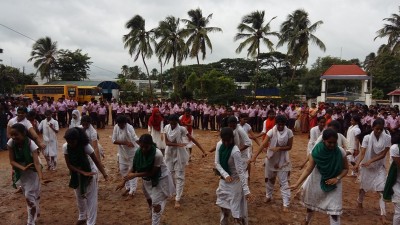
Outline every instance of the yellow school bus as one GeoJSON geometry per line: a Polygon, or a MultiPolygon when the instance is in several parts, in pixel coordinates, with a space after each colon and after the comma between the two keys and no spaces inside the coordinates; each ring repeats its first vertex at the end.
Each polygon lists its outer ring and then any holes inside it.
{"type": "Polygon", "coordinates": [[[99,100],[102,95],[102,90],[100,87],[96,86],[77,86],[78,92],[78,96],[77,100],[79,104],[83,104],[86,101],[90,102],[92,98],[99,100]]]}
{"type": "Polygon", "coordinates": [[[52,98],[56,101],[64,96],[66,98],[72,97],[75,98],[77,97],[77,86],[75,85],[25,85],[24,94],[24,96],[33,99],[33,97],[37,97],[37,98],[41,99],[44,97],[48,97],[52,98]]]}

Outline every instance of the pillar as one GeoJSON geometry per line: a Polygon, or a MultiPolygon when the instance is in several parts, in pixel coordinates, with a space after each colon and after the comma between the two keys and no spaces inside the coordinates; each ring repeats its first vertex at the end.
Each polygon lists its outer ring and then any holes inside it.
{"type": "Polygon", "coordinates": [[[361,83],[362,87],[361,88],[361,96],[366,96],[366,93],[368,93],[368,80],[362,80],[361,83]]]}
{"type": "Polygon", "coordinates": [[[319,101],[323,102],[326,102],[326,79],[322,79],[321,86],[321,100],[319,101]]]}

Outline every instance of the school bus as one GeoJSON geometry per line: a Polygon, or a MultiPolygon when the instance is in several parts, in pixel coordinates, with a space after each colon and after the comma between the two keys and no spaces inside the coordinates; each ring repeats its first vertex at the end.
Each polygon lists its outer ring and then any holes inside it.
{"type": "Polygon", "coordinates": [[[33,99],[35,97],[41,99],[44,97],[48,97],[52,98],[56,101],[64,96],[67,98],[71,97],[76,98],[77,92],[77,86],[75,85],[25,85],[24,94],[25,97],[33,99]]]}
{"type": "Polygon", "coordinates": [[[90,102],[92,98],[99,100],[101,96],[102,90],[100,87],[96,86],[77,86],[78,92],[78,96],[77,100],[79,104],[83,104],[86,101],[90,102]]]}

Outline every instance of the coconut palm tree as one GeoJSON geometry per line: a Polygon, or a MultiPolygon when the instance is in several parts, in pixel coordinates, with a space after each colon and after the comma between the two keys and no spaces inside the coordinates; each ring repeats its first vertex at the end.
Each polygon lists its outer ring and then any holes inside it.
{"type": "MultiPolygon", "coordinates": [[[[389,48],[392,54],[398,54],[400,51],[400,15],[398,14],[393,14],[388,18],[384,18],[383,20],[388,22],[388,23],[384,25],[381,29],[377,31],[377,35],[374,40],[378,38],[378,37],[381,38],[388,37],[388,41],[386,46],[384,47],[389,48]]],[[[400,11],[400,6],[399,8],[399,13],[400,11]]]]}
{"type": "Polygon", "coordinates": [[[325,44],[318,38],[313,34],[322,23],[323,25],[323,21],[318,21],[312,24],[310,20],[307,12],[301,9],[300,8],[287,16],[287,20],[281,24],[280,33],[280,39],[277,46],[283,46],[284,43],[287,43],[287,55],[291,64],[293,70],[292,77],[292,81],[294,77],[297,67],[306,64],[309,56],[309,51],[308,47],[310,42],[316,44],[321,50],[326,51],[325,44]]]}
{"type": "Polygon", "coordinates": [[[203,17],[201,9],[197,8],[198,9],[188,11],[188,15],[190,19],[182,19],[183,22],[186,23],[186,30],[189,34],[188,40],[185,45],[190,46],[190,51],[189,56],[192,58],[196,58],[198,66],[199,64],[199,53],[203,54],[202,55],[202,59],[204,60],[206,55],[206,50],[207,46],[212,52],[212,45],[211,41],[208,36],[208,33],[213,32],[222,32],[222,29],[218,27],[207,27],[211,19],[213,14],[209,14],[207,17],[203,17]]]}
{"type": "Polygon", "coordinates": [[[159,25],[156,32],[156,36],[160,39],[156,47],[156,52],[159,59],[164,59],[164,64],[168,63],[172,57],[173,61],[174,77],[173,88],[175,92],[177,85],[176,64],[181,64],[183,60],[187,57],[188,53],[188,49],[185,42],[184,38],[188,36],[188,32],[181,28],[180,27],[180,19],[172,16],[168,16],[165,20],[159,22],[159,25]]]}
{"type": "MultiPolygon", "coordinates": [[[[274,36],[279,37],[279,34],[276,32],[271,32],[270,23],[277,17],[273,17],[268,23],[264,24],[265,11],[254,11],[249,14],[244,16],[241,22],[237,28],[239,32],[235,35],[234,40],[236,41],[246,39],[242,42],[241,42],[236,50],[236,53],[240,53],[246,46],[250,46],[247,50],[247,56],[252,56],[250,57],[256,58],[256,80],[258,80],[259,70],[259,60],[261,43],[264,43],[267,47],[269,51],[274,51],[272,41],[268,38],[274,36]]],[[[255,90],[256,88],[256,82],[255,83],[255,90]]]]}
{"type": "Polygon", "coordinates": [[[153,53],[152,45],[155,45],[154,29],[148,30],[148,32],[145,28],[145,21],[140,15],[136,15],[128,21],[125,26],[126,28],[130,29],[129,33],[123,36],[124,48],[128,48],[129,53],[132,57],[134,54],[134,63],[139,57],[141,57],[147,73],[149,83],[150,95],[151,101],[153,97],[152,83],[151,82],[150,75],[145,59],[148,59],[152,57],[153,53]]]}
{"type": "Polygon", "coordinates": [[[48,82],[49,81],[53,78],[52,74],[53,75],[52,71],[54,70],[56,62],[56,58],[58,53],[57,46],[57,42],[53,42],[50,37],[46,37],[38,39],[33,45],[31,53],[31,57],[32,58],[28,59],[28,62],[34,61],[34,67],[37,68],[37,72],[39,72],[42,80],[46,78],[48,82]]]}

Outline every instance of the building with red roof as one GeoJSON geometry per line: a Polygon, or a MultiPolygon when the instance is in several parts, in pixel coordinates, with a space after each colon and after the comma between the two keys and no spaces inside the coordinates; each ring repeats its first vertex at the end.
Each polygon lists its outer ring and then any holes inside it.
{"type": "MultiPolygon", "coordinates": [[[[357,65],[353,64],[351,65],[333,65],[322,74],[320,78],[322,82],[321,89],[321,95],[318,100],[322,102],[326,102],[326,84],[328,80],[360,80],[362,85],[360,96],[360,100],[364,101],[368,105],[370,105],[372,100],[371,98],[371,94],[368,90],[368,82],[372,78],[361,68],[357,65]]],[[[372,87],[369,88],[372,90],[372,87]]]]}
{"type": "Polygon", "coordinates": [[[396,105],[400,106],[400,89],[397,89],[387,94],[388,95],[390,96],[391,105],[393,106],[396,105]]]}

